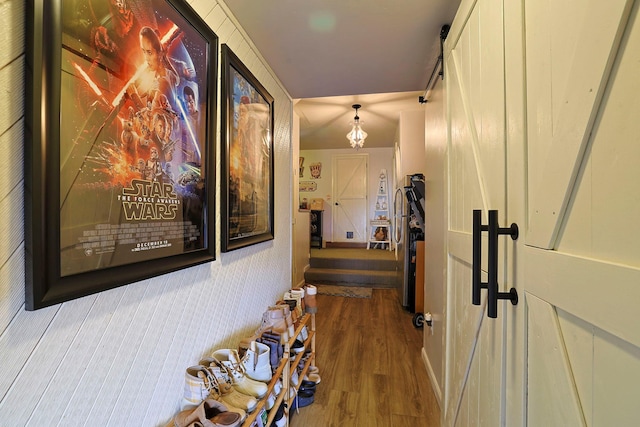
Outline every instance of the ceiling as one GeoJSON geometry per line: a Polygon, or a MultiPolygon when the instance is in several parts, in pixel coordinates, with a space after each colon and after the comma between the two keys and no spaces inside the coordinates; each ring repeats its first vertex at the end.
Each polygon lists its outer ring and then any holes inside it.
{"type": "Polygon", "coordinates": [[[300,99],[295,105],[294,109],[300,117],[300,148],[305,150],[314,149],[349,148],[349,142],[346,137],[351,128],[350,123],[354,120],[355,110],[351,107],[355,102],[363,106],[357,111],[362,127],[368,135],[365,141],[365,148],[393,147],[394,139],[398,123],[398,119],[401,111],[409,110],[424,109],[423,105],[418,102],[418,98],[424,91],[413,92],[400,92],[360,95],[311,98],[300,99]]]}
{"type": "Polygon", "coordinates": [[[294,109],[300,117],[300,149],[346,148],[349,144],[345,136],[350,129],[349,123],[355,115],[351,104],[358,103],[363,106],[358,112],[363,128],[369,135],[365,142],[365,147],[392,146],[400,111],[423,108],[418,101],[418,96],[423,94],[440,52],[440,32],[443,25],[451,23],[461,0],[224,0],[227,5],[289,93],[296,101],[294,109]]]}

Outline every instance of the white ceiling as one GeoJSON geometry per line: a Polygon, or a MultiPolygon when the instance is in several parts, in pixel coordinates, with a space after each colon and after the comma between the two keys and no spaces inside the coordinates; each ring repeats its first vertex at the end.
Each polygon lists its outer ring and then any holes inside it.
{"type": "Polygon", "coordinates": [[[401,92],[374,94],[311,98],[302,99],[297,102],[294,108],[300,118],[300,142],[301,149],[350,148],[346,135],[351,129],[351,124],[355,115],[355,110],[351,107],[355,102],[363,106],[357,111],[362,127],[368,135],[365,141],[365,148],[392,147],[394,140],[400,112],[407,110],[425,109],[423,105],[418,102],[418,96],[423,95],[423,90],[413,92],[401,92]]]}
{"type": "Polygon", "coordinates": [[[418,103],[418,96],[422,95],[440,54],[440,32],[443,25],[451,23],[461,0],[225,0],[225,2],[292,97],[299,100],[294,107],[301,119],[301,149],[339,148],[349,147],[346,136],[355,112],[351,107],[355,102],[362,105],[359,114],[364,130],[370,135],[365,142],[366,147],[392,146],[399,112],[408,109],[424,108],[418,103]]]}

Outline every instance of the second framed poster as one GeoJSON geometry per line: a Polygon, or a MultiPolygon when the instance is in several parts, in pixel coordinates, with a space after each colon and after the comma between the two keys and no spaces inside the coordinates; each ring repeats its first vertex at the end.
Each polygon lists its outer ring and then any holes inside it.
{"type": "Polygon", "coordinates": [[[226,44],[222,44],[222,105],[221,109],[222,125],[222,206],[221,211],[222,251],[226,252],[269,240],[274,239],[273,123],[273,98],[226,44]]]}

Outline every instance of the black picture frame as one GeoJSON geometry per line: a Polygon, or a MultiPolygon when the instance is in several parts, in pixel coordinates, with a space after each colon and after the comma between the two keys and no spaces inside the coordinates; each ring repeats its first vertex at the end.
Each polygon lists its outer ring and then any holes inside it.
{"type": "Polygon", "coordinates": [[[120,4],[99,0],[28,0],[26,14],[25,158],[25,309],[34,310],[210,261],[215,259],[216,122],[217,110],[218,37],[185,0],[133,0],[120,4]]]}
{"type": "Polygon", "coordinates": [[[221,147],[223,168],[221,182],[221,205],[222,253],[274,239],[274,144],[273,140],[274,120],[274,99],[264,87],[226,44],[222,44],[222,65],[221,113],[222,131],[222,140],[221,147]]]}

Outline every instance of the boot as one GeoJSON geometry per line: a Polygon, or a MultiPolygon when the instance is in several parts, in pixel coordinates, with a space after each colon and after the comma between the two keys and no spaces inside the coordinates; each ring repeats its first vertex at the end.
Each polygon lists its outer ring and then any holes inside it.
{"type": "Polygon", "coordinates": [[[306,313],[317,313],[317,304],[316,299],[317,289],[314,285],[306,284],[306,290],[304,299],[305,301],[305,309],[306,313]]]}
{"type": "MultiPolygon", "coordinates": [[[[218,387],[218,383],[211,372],[204,365],[198,365],[187,368],[185,375],[185,384],[182,409],[192,408],[199,405],[203,401],[207,399],[213,399],[222,402],[218,387]]],[[[229,411],[238,413],[242,422],[246,417],[246,412],[238,407],[225,402],[229,411]]]]}
{"type": "Polygon", "coordinates": [[[207,376],[210,382],[214,384],[219,399],[217,399],[229,407],[239,408],[249,413],[255,409],[258,403],[256,398],[240,392],[234,388],[226,370],[222,367],[218,361],[213,358],[206,358],[199,362],[204,368],[204,372],[198,372],[199,376],[207,376]]]}
{"type": "Polygon", "coordinates": [[[246,375],[251,379],[268,383],[272,379],[272,374],[270,362],[270,349],[268,345],[256,341],[252,341],[242,358],[242,362],[246,375]]]}
{"type": "Polygon", "coordinates": [[[270,357],[269,359],[271,367],[272,372],[275,372],[279,365],[284,353],[283,347],[280,341],[280,337],[276,338],[272,338],[269,334],[265,332],[262,336],[257,339],[258,342],[265,345],[269,347],[269,351],[270,357]]]}
{"type": "MultiPolygon", "coordinates": [[[[295,330],[289,314],[288,320],[283,306],[271,306],[264,312],[261,325],[255,332],[253,336],[242,339],[239,345],[243,352],[249,348],[252,341],[256,341],[265,331],[270,331],[280,334],[282,344],[288,341],[289,337],[294,335],[295,330]]],[[[285,305],[287,311],[289,307],[285,305]]]]}
{"type": "Polygon", "coordinates": [[[266,395],[268,388],[264,382],[257,381],[247,377],[244,370],[244,366],[237,351],[232,349],[221,349],[215,351],[212,356],[214,360],[219,362],[218,366],[225,369],[232,382],[233,387],[240,392],[257,398],[261,398],[266,395]]]}
{"type": "Polygon", "coordinates": [[[287,340],[291,337],[293,337],[295,333],[295,328],[290,307],[287,303],[284,303],[275,305],[269,307],[269,309],[279,314],[273,314],[276,316],[282,316],[279,318],[283,318],[287,329],[286,331],[288,335],[287,340]]]}
{"type": "Polygon", "coordinates": [[[305,293],[304,289],[291,289],[284,294],[284,300],[295,300],[296,302],[295,312],[297,317],[301,318],[305,311],[304,301],[304,297],[305,293]]]}

